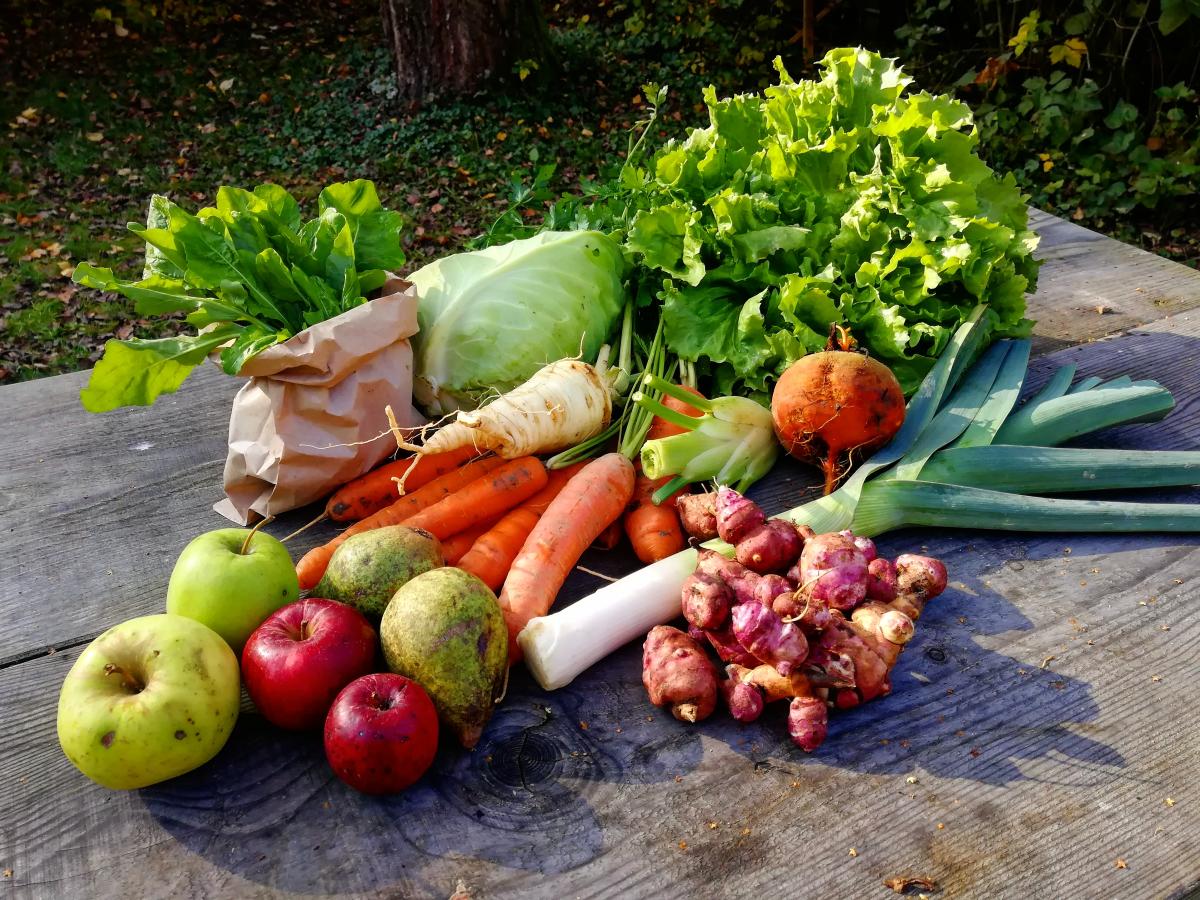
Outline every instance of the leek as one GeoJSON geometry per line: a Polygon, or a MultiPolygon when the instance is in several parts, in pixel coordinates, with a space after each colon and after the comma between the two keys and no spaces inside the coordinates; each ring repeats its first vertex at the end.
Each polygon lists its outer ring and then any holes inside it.
{"type": "Polygon", "coordinates": [[[973,447],[951,447],[936,453],[921,470],[917,480],[988,488],[996,491],[1037,494],[1183,486],[1200,484],[1200,452],[1176,451],[1137,451],[1114,449],[1053,448],[1008,445],[973,447]]]}
{"type": "Polygon", "coordinates": [[[1052,532],[1200,532],[1200,504],[1152,503],[1121,502],[1035,497],[959,485],[908,481],[886,481],[870,484],[855,510],[851,527],[855,533],[870,537],[902,527],[925,526],[974,529],[1052,532]]]}
{"type": "Polygon", "coordinates": [[[1153,380],[1119,382],[1108,382],[1086,390],[1076,391],[1048,398],[1035,397],[1010,416],[999,429],[992,443],[1007,444],[1053,446],[1084,434],[1117,425],[1161,420],[1174,408],[1174,400],[1169,390],[1153,380]]]}

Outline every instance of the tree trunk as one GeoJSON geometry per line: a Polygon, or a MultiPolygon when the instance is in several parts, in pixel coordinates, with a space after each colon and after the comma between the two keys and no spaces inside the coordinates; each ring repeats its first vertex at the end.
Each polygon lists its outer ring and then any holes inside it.
{"type": "Polygon", "coordinates": [[[380,0],[384,30],[392,52],[401,100],[415,106],[437,96],[472,93],[492,79],[511,75],[517,62],[533,61],[530,71],[543,74],[552,57],[547,29],[538,0],[380,0]]]}

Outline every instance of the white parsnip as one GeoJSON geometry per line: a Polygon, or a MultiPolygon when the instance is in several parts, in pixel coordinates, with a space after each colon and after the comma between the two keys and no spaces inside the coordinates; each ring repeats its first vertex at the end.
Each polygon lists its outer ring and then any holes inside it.
{"type": "Polygon", "coordinates": [[[603,373],[594,366],[577,359],[563,359],[542,367],[527,381],[483,407],[469,412],[458,411],[455,421],[440,429],[419,447],[403,444],[401,448],[423,453],[438,453],[469,445],[493,452],[506,459],[559,451],[599,434],[609,424],[612,413],[612,391],[603,373]]]}

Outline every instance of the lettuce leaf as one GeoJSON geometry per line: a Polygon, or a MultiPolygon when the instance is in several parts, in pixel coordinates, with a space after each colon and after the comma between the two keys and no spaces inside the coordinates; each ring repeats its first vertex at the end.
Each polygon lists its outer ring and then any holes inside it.
{"type": "Polygon", "coordinates": [[[980,299],[990,305],[993,337],[1026,335],[1025,294],[1035,289],[1039,263],[1031,257],[1038,241],[1027,225],[1027,209],[1011,175],[999,176],[979,158],[970,108],[954,98],[909,90],[911,81],[893,61],[859,48],[840,48],[825,55],[819,80],[794,81],[778,60],[779,83],[762,92],[719,99],[711,88],[704,92],[710,124],[659,148],[644,166],[642,178],[624,181],[623,206],[609,199],[578,216],[592,225],[605,221],[636,266],[635,276],[661,303],[667,347],[730,391],[766,392],[777,374],[795,359],[824,345],[831,322],[846,325],[862,346],[893,368],[906,391],[914,390],[956,328],[980,299]]]}

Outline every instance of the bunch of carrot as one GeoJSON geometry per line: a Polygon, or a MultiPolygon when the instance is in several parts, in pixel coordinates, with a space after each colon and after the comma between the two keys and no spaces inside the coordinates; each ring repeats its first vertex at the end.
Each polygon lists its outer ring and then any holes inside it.
{"type": "MultiPolygon", "coordinates": [[[[586,549],[611,528],[623,525],[640,560],[648,563],[680,550],[686,543],[673,500],[656,507],[649,497],[661,485],[646,478],[630,459],[631,453],[615,452],[549,472],[535,456],[509,460],[477,455],[472,447],[421,456],[414,467],[410,459],[397,460],[343,487],[328,500],[325,512],[336,521],[358,520],[334,539],[308,552],[296,566],[301,588],[310,590],[320,580],[335,550],[351,535],[396,523],[425,529],[440,539],[446,561],[476,575],[498,594],[510,634],[510,662],[520,657],[516,636],[530,619],[547,614],[565,580],[586,549]],[[398,497],[395,479],[403,476],[406,493],[398,497]]],[[[651,433],[661,437],[674,427],[656,418],[651,433]]]]}

